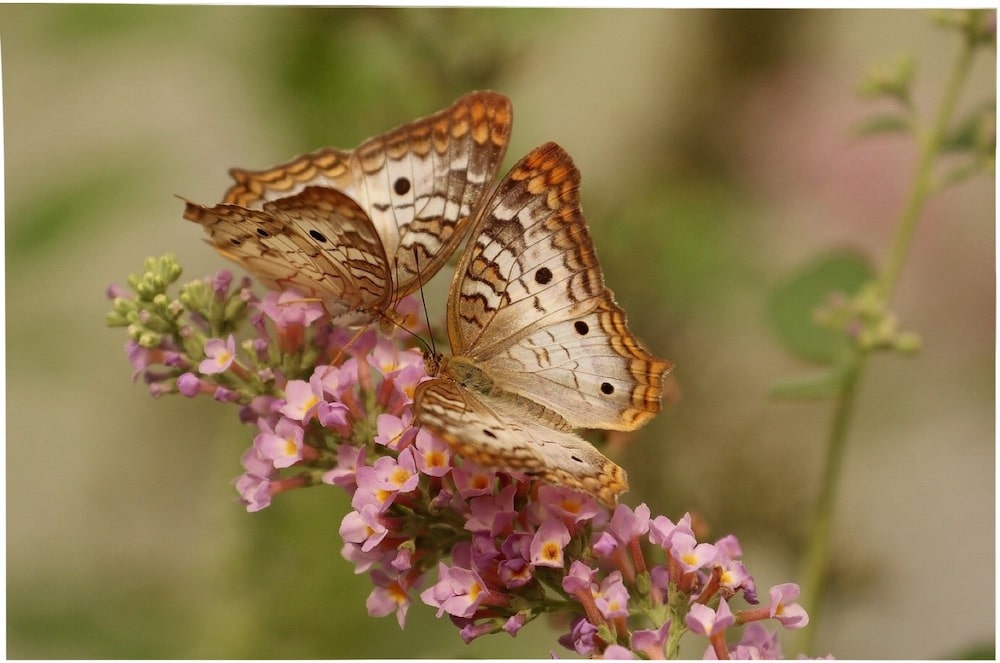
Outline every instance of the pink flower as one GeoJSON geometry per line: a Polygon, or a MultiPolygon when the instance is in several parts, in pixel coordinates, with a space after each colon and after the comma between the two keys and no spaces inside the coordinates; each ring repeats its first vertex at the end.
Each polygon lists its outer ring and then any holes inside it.
{"type": "Polygon", "coordinates": [[[452,476],[459,496],[465,499],[477,496],[489,495],[493,492],[496,474],[495,470],[481,468],[470,462],[464,462],[461,466],[453,469],[452,476]]]}
{"type": "Polygon", "coordinates": [[[427,377],[425,366],[421,363],[420,365],[414,365],[406,366],[398,371],[392,378],[394,392],[397,398],[405,404],[411,403],[417,385],[427,377]]]}
{"type": "Polygon", "coordinates": [[[707,637],[725,629],[735,623],[735,619],[725,600],[721,598],[718,610],[713,610],[704,604],[694,603],[685,618],[685,623],[694,632],[707,637]]]}
{"type": "Polygon", "coordinates": [[[341,444],[337,450],[337,466],[323,474],[322,479],[324,483],[337,485],[352,493],[357,486],[356,475],[358,467],[364,466],[366,454],[364,447],[357,447],[347,444],[341,444]]]}
{"type": "Polygon", "coordinates": [[[199,372],[206,375],[222,373],[229,369],[235,358],[236,349],[234,336],[231,333],[225,341],[214,338],[207,340],[204,347],[204,352],[207,358],[199,363],[199,372]]]}
{"type": "Polygon", "coordinates": [[[680,564],[684,571],[689,572],[697,570],[710,563],[715,559],[717,553],[713,545],[705,543],[697,543],[694,537],[685,533],[677,532],[672,538],[670,553],[680,564]]]}
{"type": "Polygon", "coordinates": [[[745,625],[739,643],[732,649],[732,658],[740,660],[774,660],[782,658],[780,645],[776,633],[769,632],[761,622],[752,622],[745,625]]]}
{"type": "Polygon", "coordinates": [[[375,587],[366,601],[366,607],[370,616],[379,617],[386,616],[395,612],[400,629],[405,627],[406,616],[410,603],[409,597],[399,577],[393,577],[377,569],[370,572],[370,577],[375,587]]]}
{"type": "Polygon", "coordinates": [[[254,443],[263,457],[269,459],[275,468],[284,468],[289,467],[302,460],[303,440],[303,429],[298,425],[289,419],[282,417],[272,432],[268,430],[264,430],[255,438],[254,443]]]}
{"type": "MultiPolygon", "coordinates": [[[[327,353],[331,358],[346,354],[352,357],[364,356],[372,350],[378,341],[378,335],[374,329],[368,329],[360,333],[356,330],[345,327],[335,327],[326,339],[327,347],[327,353]]],[[[347,365],[346,361],[342,367],[347,365]]]]}
{"type": "Polygon", "coordinates": [[[596,500],[592,495],[576,490],[561,486],[546,485],[540,487],[538,493],[539,503],[553,516],[567,519],[576,524],[594,520],[598,515],[603,513],[596,500]]]}
{"type": "Polygon", "coordinates": [[[738,540],[734,535],[730,534],[719,539],[714,545],[719,552],[720,556],[724,555],[727,559],[737,559],[742,556],[742,550],[738,540]]]}
{"type": "Polygon", "coordinates": [[[534,566],[542,566],[560,568],[564,567],[564,548],[569,541],[571,537],[567,528],[560,520],[550,519],[543,522],[534,535],[530,546],[531,562],[534,566]]]}
{"type": "Polygon", "coordinates": [[[634,631],[631,637],[630,642],[631,649],[646,656],[649,660],[660,660],[665,659],[665,651],[664,649],[670,628],[670,620],[666,620],[660,628],[656,630],[638,630],[634,631]]]}
{"type": "Polygon", "coordinates": [[[597,627],[588,621],[583,617],[578,617],[572,624],[570,633],[562,636],[558,639],[559,643],[566,647],[575,651],[582,656],[590,656],[597,652],[595,637],[597,633],[597,627]]]}
{"type": "Polygon", "coordinates": [[[670,550],[673,537],[676,533],[685,533],[693,538],[694,536],[691,526],[691,517],[689,513],[685,513],[676,525],[665,516],[658,516],[650,521],[649,528],[649,536],[650,542],[668,551],[670,550]]]}
{"type": "Polygon", "coordinates": [[[565,592],[576,595],[582,592],[591,592],[593,583],[597,570],[589,567],[580,560],[574,560],[571,564],[569,570],[562,580],[562,586],[565,592]]]}
{"type": "MultiPolygon", "coordinates": [[[[241,457],[241,463],[247,473],[263,477],[270,477],[274,472],[274,468],[273,464],[268,458],[264,457],[256,446],[250,446],[241,457]]],[[[266,427],[266,422],[262,422],[262,427],[266,427]]]]}
{"type": "Polygon", "coordinates": [[[609,558],[620,548],[621,544],[617,538],[609,532],[603,531],[592,544],[593,551],[602,558],[609,558]]]}
{"type": "Polygon", "coordinates": [[[348,561],[355,565],[354,574],[360,574],[369,571],[373,565],[381,561],[384,557],[384,552],[377,547],[367,552],[362,550],[362,545],[358,543],[345,542],[344,546],[341,551],[341,555],[348,561]]]}
{"type": "Polygon", "coordinates": [[[212,287],[215,297],[219,301],[223,301],[226,297],[233,279],[232,273],[226,269],[220,269],[211,281],[212,287]]]}
{"type": "MultiPolygon", "coordinates": [[[[752,579],[741,561],[725,559],[716,562],[715,566],[721,570],[719,581],[721,586],[734,594],[740,589],[748,586],[752,587],[752,579]]],[[[752,603],[756,601],[748,601],[752,603]]]]}
{"type": "Polygon", "coordinates": [[[375,466],[377,475],[387,488],[394,492],[406,493],[415,490],[419,482],[419,475],[416,468],[416,463],[412,449],[406,448],[394,459],[390,456],[381,457],[376,461],[375,466]]]}
{"type": "Polygon", "coordinates": [[[611,573],[602,581],[599,589],[594,595],[596,605],[604,617],[609,620],[619,617],[628,617],[628,609],[629,595],[622,579],[621,572],[616,570],[611,573]]]}
{"type": "Polygon", "coordinates": [[[398,322],[404,327],[417,334],[421,334],[428,330],[424,323],[423,308],[421,304],[421,299],[416,295],[410,295],[397,302],[394,313],[398,322]]]}
{"type": "Polygon", "coordinates": [[[504,559],[499,565],[498,570],[499,576],[501,581],[505,587],[512,589],[526,585],[533,577],[533,566],[527,561],[520,558],[504,559]]]}
{"type": "Polygon", "coordinates": [[[439,579],[436,584],[421,593],[421,599],[427,604],[438,609],[437,616],[447,613],[458,617],[471,618],[478,607],[486,590],[486,585],[480,576],[472,570],[456,567],[449,567],[440,561],[439,566],[439,579]]]}
{"type": "Polygon", "coordinates": [[[513,637],[527,622],[530,615],[522,611],[521,611],[511,616],[503,625],[503,630],[513,637]]]}
{"type": "Polygon", "coordinates": [[[413,555],[415,547],[415,543],[411,540],[399,545],[396,550],[396,555],[390,564],[392,568],[401,573],[408,571],[412,568],[413,555]]]}
{"type": "Polygon", "coordinates": [[[311,377],[319,380],[323,392],[335,401],[341,399],[346,392],[352,390],[357,384],[357,371],[352,367],[357,363],[348,366],[346,362],[341,367],[326,365],[316,367],[311,377]]]}
{"type": "MultiPolygon", "coordinates": [[[[494,625],[489,621],[483,621],[478,624],[468,619],[468,622],[461,626],[459,635],[465,644],[469,644],[476,639],[483,636],[495,632],[494,625]]],[[[453,617],[453,620],[457,625],[464,620],[453,617]]]]}
{"type": "Polygon", "coordinates": [[[616,644],[612,644],[605,649],[602,655],[603,658],[609,660],[629,660],[637,658],[633,652],[623,646],[616,644]]]}
{"type": "Polygon", "coordinates": [[[439,438],[421,427],[417,433],[414,444],[417,466],[420,472],[428,476],[441,477],[451,471],[451,451],[449,446],[439,438]]]}
{"type": "Polygon", "coordinates": [[[412,417],[411,413],[404,413],[403,418],[390,414],[379,414],[376,420],[376,428],[375,443],[397,451],[409,445],[418,434],[418,429],[411,427],[412,417]]]}
{"type": "Polygon", "coordinates": [[[289,380],[285,388],[285,403],[280,409],[281,414],[295,421],[306,422],[312,417],[323,398],[322,386],[319,379],[314,375],[308,383],[302,380],[289,380]]]}
{"type": "Polygon", "coordinates": [[[793,583],[784,583],[772,587],[769,593],[771,601],[770,610],[770,617],[777,619],[785,628],[795,629],[802,628],[809,623],[809,618],[803,607],[793,601],[800,595],[800,589],[798,585],[793,583]]]}
{"type": "Polygon", "coordinates": [[[178,392],[187,397],[193,397],[199,394],[215,393],[215,385],[203,380],[190,371],[178,376],[177,383],[178,392]]]}
{"type": "Polygon", "coordinates": [[[338,402],[333,403],[325,401],[318,402],[316,411],[317,417],[321,425],[325,428],[333,430],[346,437],[350,435],[351,431],[351,420],[349,408],[343,404],[338,402]]]}
{"type": "Polygon", "coordinates": [[[378,509],[373,505],[366,505],[359,511],[351,511],[344,517],[340,526],[339,533],[345,542],[360,544],[362,552],[368,552],[375,548],[385,537],[387,533],[387,529],[380,519],[378,509]]]}
{"type": "Polygon", "coordinates": [[[391,378],[408,367],[418,368],[423,373],[424,363],[422,355],[418,350],[400,350],[394,342],[381,338],[367,358],[368,363],[386,378],[391,378]]]}
{"type": "Polygon", "coordinates": [[[246,473],[237,478],[236,483],[236,488],[240,495],[240,503],[244,504],[248,512],[255,512],[267,507],[271,504],[270,481],[267,477],[246,473]]]}
{"type": "Polygon", "coordinates": [[[405,449],[396,459],[391,456],[380,456],[372,467],[364,466],[357,469],[356,478],[358,487],[352,499],[352,505],[356,510],[366,505],[373,505],[381,512],[394,502],[397,493],[407,493],[415,490],[419,482],[419,475],[416,470],[412,452],[405,449]]]}
{"type": "Polygon", "coordinates": [[[472,498],[469,502],[471,515],[466,521],[464,528],[472,532],[486,532],[492,537],[498,536],[503,532],[509,530],[512,522],[518,517],[518,512],[514,510],[514,495],[517,487],[509,484],[496,495],[484,496],[472,498]]]}
{"type": "Polygon", "coordinates": [[[631,541],[645,535],[650,529],[650,511],[646,503],[641,503],[634,511],[624,504],[619,504],[615,510],[608,525],[607,530],[613,534],[623,543],[627,544],[631,541]]]}
{"type": "Polygon", "coordinates": [[[280,293],[269,292],[259,304],[259,309],[280,328],[285,328],[293,326],[308,326],[325,314],[325,310],[319,302],[308,300],[295,290],[288,289],[280,293]]]}

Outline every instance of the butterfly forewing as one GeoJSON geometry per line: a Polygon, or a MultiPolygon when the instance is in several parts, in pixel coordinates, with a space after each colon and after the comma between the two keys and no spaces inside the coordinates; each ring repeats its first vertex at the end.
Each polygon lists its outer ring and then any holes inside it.
{"type": "Polygon", "coordinates": [[[471,220],[481,207],[503,159],[510,136],[512,110],[508,98],[492,92],[477,92],[462,97],[448,109],[365,142],[354,152],[351,164],[358,187],[358,202],[367,210],[385,245],[386,252],[397,280],[397,295],[402,296],[419,288],[418,276],[425,281],[441,267],[462,239],[471,220]]]}
{"type": "Polygon", "coordinates": [[[568,154],[553,142],[536,149],[513,168],[489,201],[453,281],[449,313],[449,327],[454,353],[474,358],[499,387],[530,399],[561,415],[573,427],[633,430],[659,412],[662,377],[671,365],[648,354],[629,331],[624,314],[606,287],[579,204],[579,174],[568,154]]]}
{"type": "Polygon", "coordinates": [[[323,186],[330,187],[354,197],[354,183],[349,163],[351,153],[331,148],[325,148],[300,156],[286,163],[262,171],[251,171],[233,167],[229,172],[235,183],[224,194],[223,203],[232,204],[259,210],[266,201],[294,195],[309,186],[323,186]]]}
{"type": "Polygon", "coordinates": [[[556,144],[548,144],[535,150],[514,167],[491,198],[471,239],[455,278],[461,282],[453,285],[449,313],[450,330],[461,347],[484,358],[526,330],[524,322],[529,320],[536,324],[568,318],[590,309],[603,290],[599,267],[578,204],[578,174],[575,168],[566,168],[566,154],[556,144]]]}
{"type": "Polygon", "coordinates": [[[210,237],[210,242],[222,255],[239,263],[273,289],[296,288],[303,296],[320,298],[336,323],[346,324],[357,322],[357,311],[375,310],[385,306],[389,280],[388,266],[381,243],[363,210],[349,197],[330,188],[308,187],[295,195],[268,202],[259,211],[225,203],[209,208],[188,202],[184,214],[185,218],[203,224],[210,237]]]}

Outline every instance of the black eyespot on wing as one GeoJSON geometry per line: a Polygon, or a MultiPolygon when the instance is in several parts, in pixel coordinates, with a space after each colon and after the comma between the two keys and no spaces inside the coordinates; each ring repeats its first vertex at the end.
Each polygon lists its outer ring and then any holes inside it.
{"type": "Polygon", "coordinates": [[[324,235],[315,229],[309,230],[309,235],[318,242],[324,243],[328,240],[324,235]]]}
{"type": "Polygon", "coordinates": [[[609,395],[614,392],[614,386],[607,382],[601,384],[600,388],[603,394],[609,395]]]}
{"type": "Polygon", "coordinates": [[[552,280],[553,276],[551,270],[546,267],[540,267],[535,273],[535,281],[539,284],[543,285],[548,284],[552,280]]]}
{"type": "Polygon", "coordinates": [[[231,238],[230,239],[230,243],[235,246],[239,246],[243,243],[240,239],[233,237],[231,238]]]}
{"type": "Polygon", "coordinates": [[[580,458],[576,456],[572,455],[571,454],[571,459],[580,463],[581,463],[585,462],[580,458]]]}
{"type": "Polygon", "coordinates": [[[488,429],[483,429],[483,433],[489,437],[493,439],[497,439],[497,437],[493,432],[488,429]]]}
{"type": "Polygon", "coordinates": [[[400,177],[395,181],[393,186],[394,190],[397,195],[404,195],[410,191],[411,185],[410,181],[404,177],[400,177]]]}
{"type": "Polygon", "coordinates": [[[582,336],[589,333],[589,326],[584,320],[579,320],[574,323],[574,327],[578,334],[582,336]]]}
{"type": "Polygon", "coordinates": [[[271,236],[269,232],[262,228],[257,227],[256,231],[259,236],[263,238],[268,238],[271,236]]]}

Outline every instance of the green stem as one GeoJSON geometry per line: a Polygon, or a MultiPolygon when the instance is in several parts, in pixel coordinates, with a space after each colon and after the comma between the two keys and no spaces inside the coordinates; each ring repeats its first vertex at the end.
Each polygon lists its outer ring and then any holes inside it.
{"type": "MultiPolygon", "coordinates": [[[[837,395],[836,404],[827,444],[819,493],[812,520],[812,528],[799,576],[802,589],[802,604],[810,618],[810,624],[817,624],[824,594],[825,585],[824,581],[829,557],[831,533],[840,474],[846,449],[847,433],[858,391],[857,386],[862,373],[867,355],[855,352],[850,359],[837,395]]],[[[815,627],[807,627],[792,634],[789,640],[791,655],[812,651],[815,627]]]]}
{"type": "MultiPolygon", "coordinates": [[[[817,624],[825,590],[824,581],[829,558],[831,534],[840,475],[846,448],[847,433],[857,395],[858,385],[866,364],[867,353],[857,347],[848,360],[842,383],[838,393],[830,431],[820,489],[812,520],[812,527],[801,567],[802,605],[810,616],[811,624],[817,624]]],[[[897,223],[897,228],[883,269],[876,284],[878,293],[883,305],[887,304],[896,288],[911,244],[913,234],[928,197],[935,191],[933,167],[970,68],[976,45],[972,39],[967,39],[953,70],[930,130],[920,136],[921,151],[910,195],[897,223]]],[[[811,626],[795,632],[790,640],[789,655],[812,652],[816,627],[811,626]]]]}
{"type": "Polygon", "coordinates": [[[934,161],[938,154],[963,86],[967,77],[976,46],[972,40],[967,39],[957,61],[930,131],[921,135],[921,152],[912,190],[897,225],[897,229],[882,273],[878,282],[879,292],[884,302],[888,302],[896,287],[911,243],[912,237],[927,198],[936,190],[932,172],[934,161]]]}

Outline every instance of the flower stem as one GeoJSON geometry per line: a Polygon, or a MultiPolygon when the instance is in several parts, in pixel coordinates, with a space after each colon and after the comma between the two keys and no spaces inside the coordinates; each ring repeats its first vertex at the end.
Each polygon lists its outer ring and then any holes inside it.
{"type": "Polygon", "coordinates": [[[933,163],[938,154],[963,86],[967,77],[977,45],[970,39],[966,39],[945,91],[933,125],[928,132],[922,132],[920,136],[921,152],[912,190],[897,225],[897,229],[885,265],[878,282],[879,291],[884,301],[888,301],[896,287],[912,240],[912,236],[927,198],[936,190],[932,174],[933,163]]]}
{"type": "MultiPolygon", "coordinates": [[[[802,603],[813,624],[817,624],[825,590],[824,582],[830,550],[830,539],[840,475],[846,448],[847,432],[852,417],[859,384],[869,353],[856,346],[848,360],[837,397],[828,439],[822,479],[801,569],[802,603]]],[[[962,87],[966,80],[977,44],[971,39],[966,39],[952,72],[930,131],[920,132],[920,155],[910,194],[900,215],[884,267],[876,282],[877,293],[884,306],[890,300],[897,286],[911,243],[913,234],[928,198],[935,190],[933,166],[952,118],[962,87]]],[[[789,655],[812,652],[816,629],[813,625],[791,634],[789,655]]]]}

